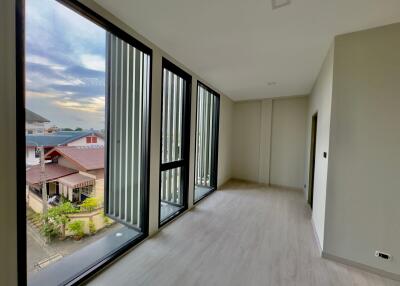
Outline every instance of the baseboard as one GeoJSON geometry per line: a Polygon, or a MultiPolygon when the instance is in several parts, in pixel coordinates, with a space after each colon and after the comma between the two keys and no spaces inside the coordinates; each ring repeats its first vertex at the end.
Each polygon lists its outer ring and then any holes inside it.
{"type": "Polygon", "coordinates": [[[321,245],[320,240],[318,236],[315,224],[313,219],[311,216],[311,221],[313,232],[317,245],[319,253],[319,256],[322,256],[323,255],[323,251],[321,245]]]}
{"type": "Polygon", "coordinates": [[[303,191],[303,189],[301,188],[294,187],[281,185],[273,184],[269,184],[270,187],[274,188],[283,189],[290,190],[299,191],[303,191]]]}
{"type": "Polygon", "coordinates": [[[360,263],[340,257],[330,254],[324,251],[322,251],[322,257],[326,259],[334,261],[342,264],[361,269],[362,270],[376,274],[393,280],[400,281],[400,275],[382,270],[377,268],[373,267],[360,263]]]}

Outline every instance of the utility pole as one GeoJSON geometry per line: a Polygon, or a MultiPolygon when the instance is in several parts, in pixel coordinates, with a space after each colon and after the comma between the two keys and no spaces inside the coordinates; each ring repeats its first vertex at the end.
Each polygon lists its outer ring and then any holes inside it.
{"type": "Polygon", "coordinates": [[[41,173],[42,191],[42,213],[45,214],[47,213],[47,199],[48,201],[47,194],[46,178],[45,173],[45,163],[44,152],[44,148],[45,147],[42,146],[38,147],[40,152],[40,157],[41,173]]]}

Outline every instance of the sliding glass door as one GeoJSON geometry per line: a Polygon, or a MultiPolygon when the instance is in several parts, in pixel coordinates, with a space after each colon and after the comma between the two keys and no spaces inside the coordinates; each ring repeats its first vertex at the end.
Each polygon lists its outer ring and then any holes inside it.
{"type": "Polygon", "coordinates": [[[217,170],[218,148],[219,116],[219,95],[215,92],[201,83],[198,82],[197,96],[196,136],[195,186],[194,195],[194,202],[196,202],[207,195],[217,188],[217,170]]]}
{"type": "Polygon", "coordinates": [[[187,207],[188,174],[189,162],[190,117],[191,76],[165,59],[163,59],[163,72],[162,76],[163,80],[161,122],[161,149],[160,182],[159,224],[161,225],[167,222],[177,215],[184,211],[187,207]]]}

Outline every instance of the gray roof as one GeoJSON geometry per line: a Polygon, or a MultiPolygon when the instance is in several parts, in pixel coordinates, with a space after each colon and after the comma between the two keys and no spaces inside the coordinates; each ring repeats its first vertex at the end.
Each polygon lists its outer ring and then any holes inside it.
{"type": "Polygon", "coordinates": [[[41,123],[50,122],[49,120],[32,111],[28,109],[25,109],[25,115],[27,124],[28,123],[41,123]]]}
{"type": "Polygon", "coordinates": [[[102,134],[96,131],[91,130],[87,131],[61,131],[46,135],[38,135],[26,134],[26,146],[42,146],[49,147],[62,146],[79,139],[91,135],[95,135],[99,137],[103,138],[102,134]]]}

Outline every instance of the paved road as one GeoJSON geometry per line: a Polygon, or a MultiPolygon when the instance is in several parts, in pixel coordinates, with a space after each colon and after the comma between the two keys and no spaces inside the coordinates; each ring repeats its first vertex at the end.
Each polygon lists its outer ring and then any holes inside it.
{"type": "Polygon", "coordinates": [[[38,262],[51,257],[64,257],[88,245],[98,239],[116,231],[124,226],[118,224],[114,224],[111,226],[98,232],[96,235],[86,237],[78,241],[69,238],[63,241],[57,240],[54,241],[49,244],[44,243],[43,239],[36,229],[32,228],[28,223],[27,226],[27,269],[28,273],[41,270],[36,266],[38,262]]]}

